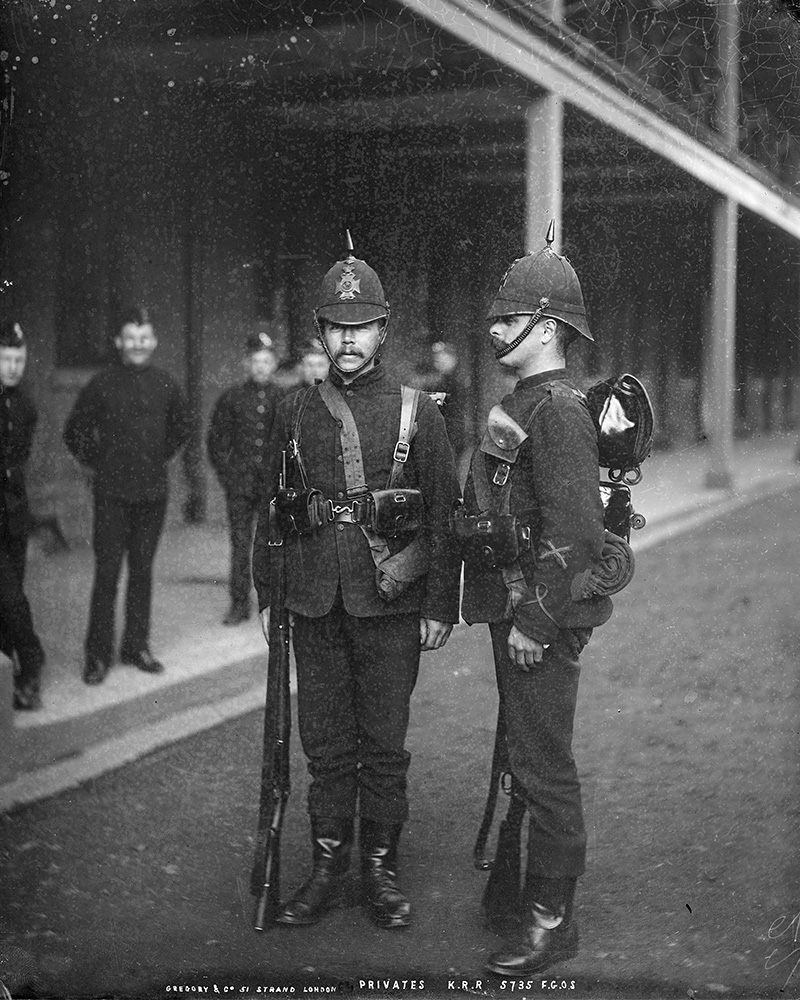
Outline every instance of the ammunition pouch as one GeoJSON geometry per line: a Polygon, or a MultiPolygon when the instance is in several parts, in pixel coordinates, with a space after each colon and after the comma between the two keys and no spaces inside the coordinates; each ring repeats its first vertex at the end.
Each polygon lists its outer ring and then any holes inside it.
{"type": "Polygon", "coordinates": [[[290,488],[279,489],[275,497],[274,504],[277,523],[282,533],[287,534],[293,531],[299,534],[306,534],[312,532],[331,519],[327,515],[327,502],[319,490],[311,489],[297,490],[290,488]]]}
{"type": "Polygon", "coordinates": [[[531,550],[531,530],[529,526],[522,524],[515,515],[489,511],[476,515],[468,515],[459,506],[451,516],[451,530],[460,547],[463,559],[467,564],[487,568],[504,568],[516,562],[522,552],[531,550]]]}
{"type": "Polygon", "coordinates": [[[422,493],[417,489],[385,489],[371,492],[372,502],[371,518],[368,526],[379,536],[386,538],[418,530],[422,526],[424,518],[424,507],[422,493]]]}
{"type": "Polygon", "coordinates": [[[326,499],[320,491],[315,489],[296,490],[289,488],[278,491],[274,504],[278,526],[283,534],[294,532],[305,535],[332,523],[351,523],[359,525],[381,537],[386,538],[417,531],[423,523],[423,498],[419,489],[390,489],[368,492],[351,499],[326,499]]]}

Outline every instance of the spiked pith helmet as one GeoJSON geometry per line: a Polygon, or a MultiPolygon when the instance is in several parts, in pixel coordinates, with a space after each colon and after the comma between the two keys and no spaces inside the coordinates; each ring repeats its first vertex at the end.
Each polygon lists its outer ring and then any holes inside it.
{"type": "Polygon", "coordinates": [[[379,276],[365,261],[354,256],[352,240],[347,232],[349,255],[343,260],[337,261],[328,271],[322,281],[315,310],[315,318],[319,321],[324,319],[335,323],[352,324],[361,324],[388,317],[389,309],[379,276]]]}
{"type": "Polygon", "coordinates": [[[589,329],[581,286],[577,275],[569,260],[552,250],[553,228],[552,222],[548,230],[545,247],[516,260],[511,264],[503,278],[487,316],[490,320],[503,315],[532,314],[538,318],[549,317],[564,322],[590,341],[594,339],[589,329]]]}

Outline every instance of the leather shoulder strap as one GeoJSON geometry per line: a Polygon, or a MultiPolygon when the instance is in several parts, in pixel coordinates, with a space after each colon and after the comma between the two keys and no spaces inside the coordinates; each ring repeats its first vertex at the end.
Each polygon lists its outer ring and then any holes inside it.
{"type": "Polygon", "coordinates": [[[387,489],[393,488],[399,479],[409,455],[410,445],[417,430],[416,419],[421,391],[401,384],[401,412],[399,432],[393,455],[393,463],[387,483],[387,489]]]}
{"type": "Polygon", "coordinates": [[[307,407],[316,389],[316,385],[308,386],[302,394],[298,393],[293,400],[292,425],[292,437],[289,443],[289,455],[296,463],[304,490],[308,488],[308,481],[300,447],[302,434],[302,421],[307,407]]]}
{"type": "Polygon", "coordinates": [[[346,485],[348,495],[354,495],[367,489],[358,429],[351,411],[344,399],[335,387],[326,379],[318,387],[321,398],[339,427],[346,485]]]}

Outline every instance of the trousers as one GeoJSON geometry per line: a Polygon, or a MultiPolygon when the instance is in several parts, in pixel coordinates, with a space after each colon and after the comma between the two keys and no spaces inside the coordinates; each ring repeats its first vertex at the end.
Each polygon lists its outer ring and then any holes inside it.
{"type": "Polygon", "coordinates": [[[167,501],[165,497],[152,501],[129,501],[113,496],[95,494],[93,539],[95,568],[86,640],[86,653],[107,662],[111,660],[113,648],[116,598],[123,557],[127,559],[128,576],[125,604],[125,625],[121,647],[134,651],[148,647],[150,634],[153,564],[165,517],[167,501]]]}
{"type": "Polygon", "coordinates": [[[229,526],[230,550],[230,562],[229,591],[231,603],[244,605],[248,604],[252,583],[251,556],[255,523],[260,501],[257,497],[226,492],[226,503],[229,526]]]}
{"type": "Polygon", "coordinates": [[[591,629],[562,630],[555,641],[545,651],[542,663],[527,672],[520,670],[508,657],[507,642],[511,627],[509,623],[490,624],[499,695],[505,713],[509,759],[513,774],[524,790],[529,812],[528,874],[548,878],[575,878],[585,871],[586,841],[580,783],[572,750],[572,740],[580,671],[579,654],[591,635],[591,629]]]}
{"type": "Polygon", "coordinates": [[[35,631],[31,609],[23,588],[27,546],[27,534],[10,535],[0,522],[0,651],[9,657],[16,652],[19,666],[19,679],[24,682],[33,681],[39,677],[45,658],[41,643],[35,631]]]}
{"type": "Polygon", "coordinates": [[[410,755],[405,748],[411,697],[418,674],[420,654],[419,614],[407,614],[358,618],[344,611],[340,591],[330,612],[315,619],[295,614],[293,636],[297,667],[299,731],[310,774],[308,805],[310,815],[352,818],[357,808],[362,818],[389,824],[401,824],[409,817],[406,784],[410,755]]]}

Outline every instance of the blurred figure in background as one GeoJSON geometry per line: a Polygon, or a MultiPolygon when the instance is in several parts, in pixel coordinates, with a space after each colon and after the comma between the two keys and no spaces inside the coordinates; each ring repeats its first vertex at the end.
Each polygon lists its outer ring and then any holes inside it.
{"type": "Polygon", "coordinates": [[[171,375],[149,363],[158,343],[147,309],[136,306],[125,310],[120,317],[114,342],[119,357],[91,379],[80,393],[65,426],[64,441],[71,454],[93,472],[95,571],[85,648],[84,681],[92,686],[103,682],[110,668],[113,647],[116,594],[123,557],[127,557],[128,569],[124,632],[120,650],[121,661],[148,673],[161,673],[164,668],[149,649],[152,594],[152,568],[166,513],[168,491],[167,464],[186,442],[189,432],[188,412],[183,394],[171,375]]]}
{"type": "Polygon", "coordinates": [[[317,381],[322,381],[327,377],[330,363],[328,358],[318,341],[312,341],[305,345],[299,364],[302,380],[301,385],[313,385],[317,381]]]}
{"type": "Polygon", "coordinates": [[[270,381],[277,367],[277,358],[271,338],[263,332],[247,338],[243,363],[247,380],[224,391],[214,407],[206,441],[209,458],[225,493],[231,552],[229,584],[230,606],[223,620],[224,625],[238,625],[250,617],[251,553],[255,521],[259,502],[262,470],[277,405],[283,393],[270,381]]]}
{"type": "Polygon", "coordinates": [[[415,378],[415,384],[430,393],[444,393],[447,397],[441,405],[447,432],[457,464],[466,444],[465,416],[463,395],[458,370],[460,361],[454,344],[442,341],[437,341],[431,344],[429,365],[415,378]]]}
{"type": "Polygon", "coordinates": [[[0,473],[2,480],[0,487],[0,652],[11,659],[15,653],[17,661],[14,682],[14,709],[35,710],[41,708],[40,677],[45,660],[43,649],[34,628],[30,607],[23,588],[30,520],[25,481],[25,465],[30,455],[37,418],[36,408],[20,384],[26,367],[27,351],[23,331],[17,322],[4,322],[0,327],[0,473]]]}

